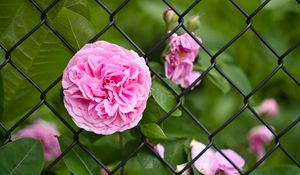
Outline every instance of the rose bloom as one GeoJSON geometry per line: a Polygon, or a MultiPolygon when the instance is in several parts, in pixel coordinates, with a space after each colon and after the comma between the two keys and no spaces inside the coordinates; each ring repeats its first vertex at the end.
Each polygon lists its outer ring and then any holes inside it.
{"type": "Polygon", "coordinates": [[[265,126],[264,125],[260,125],[251,129],[249,135],[248,139],[249,141],[249,147],[248,149],[250,153],[255,152],[257,156],[258,161],[259,160],[264,156],[265,152],[264,146],[270,143],[274,137],[274,136],[270,130],[265,126]]]}
{"type": "Polygon", "coordinates": [[[46,160],[53,160],[59,156],[61,152],[59,143],[57,137],[59,134],[54,124],[50,123],[44,121],[39,119],[32,124],[19,131],[14,137],[14,139],[25,138],[32,138],[40,141],[42,145],[44,153],[44,156],[46,160]]]}
{"type": "MultiPolygon", "coordinates": [[[[195,161],[194,165],[197,170],[204,175],[214,175],[218,173],[222,175],[234,175],[239,174],[238,170],[224,157],[219,152],[215,152],[213,149],[209,148],[195,161]]],[[[231,149],[223,149],[221,150],[224,155],[231,160],[231,162],[235,164],[235,166],[241,169],[244,166],[245,162],[243,158],[231,149]]],[[[206,147],[207,146],[197,141],[193,140],[191,143],[191,150],[192,160],[206,148],[206,147]]]]}
{"type": "Polygon", "coordinates": [[[279,110],[278,104],[277,103],[275,99],[271,98],[267,99],[266,99],[258,106],[258,110],[262,113],[267,115],[265,116],[272,117],[278,114],[279,110]]]}
{"type": "Polygon", "coordinates": [[[173,34],[171,37],[168,47],[169,47],[169,52],[165,57],[165,73],[166,77],[173,81],[175,84],[179,85],[184,88],[186,88],[196,80],[200,75],[200,73],[196,72],[193,71],[193,63],[198,54],[199,49],[200,47],[196,41],[189,35],[189,34],[185,33],[182,35],[178,36],[177,34],[173,34]]]}
{"type": "Polygon", "coordinates": [[[138,56],[134,51],[125,49],[117,45],[102,41],[98,41],[92,44],[87,44],[75,54],[68,64],[63,75],[62,85],[64,90],[64,103],[67,110],[72,117],[73,121],[80,127],[88,131],[91,131],[97,134],[101,134],[106,135],[126,130],[136,126],[141,119],[150,92],[151,82],[151,76],[143,58],[138,56]]]}

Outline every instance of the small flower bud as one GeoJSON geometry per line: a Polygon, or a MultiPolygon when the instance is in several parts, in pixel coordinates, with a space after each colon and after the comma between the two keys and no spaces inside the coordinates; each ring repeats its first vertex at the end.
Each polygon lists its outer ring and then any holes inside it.
{"type": "Polygon", "coordinates": [[[174,11],[170,8],[168,8],[168,9],[164,11],[163,16],[165,22],[168,28],[169,29],[174,26],[174,23],[175,25],[178,19],[178,17],[174,11]]]}
{"type": "Polygon", "coordinates": [[[188,21],[187,25],[188,29],[192,32],[196,31],[200,26],[200,23],[199,16],[192,16],[188,21]]]}

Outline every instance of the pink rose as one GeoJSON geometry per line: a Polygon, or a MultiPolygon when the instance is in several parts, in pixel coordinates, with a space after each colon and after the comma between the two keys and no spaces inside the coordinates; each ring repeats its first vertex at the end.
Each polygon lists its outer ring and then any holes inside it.
{"type": "Polygon", "coordinates": [[[265,152],[264,145],[269,144],[272,140],[274,137],[274,136],[270,130],[265,126],[264,125],[260,125],[251,129],[249,135],[248,139],[249,141],[249,152],[254,152],[257,154],[257,158],[258,160],[262,158],[264,156],[265,152]]]}
{"type": "MultiPolygon", "coordinates": [[[[194,165],[197,170],[204,175],[214,175],[218,173],[220,173],[224,175],[230,175],[239,174],[238,170],[236,170],[234,166],[224,157],[218,152],[215,152],[213,149],[209,148],[195,161],[194,165]]],[[[223,154],[233,162],[237,167],[241,169],[244,166],[245,162],[243,158],[231,149],[225,149],[221,150],[223,154]]],[[[193,140],[191,143],[191,150],[192,160],[206,148],[206,147],[207,146],[197,141],[193,140]]]]}
{"type": "Polygon", "coordinates": [[[144,59],[138,56],[134,51],[125,49],[117,45],[103,41],[99,41],[92,44],[87,44],[75,54],[68,64],[64,72],[62,83],[64,91],[64,103],[67,110],[72,117],[73,121],[80,127],[84,129],[98,134],[102,134],[106,135],[126,130],[136,126],[141,119],[150,92],[151,82],[151,76],[148,68],[145,63],[144,59]]]}
{"type": "Polygon", "coordinates": [[[161,144],[157,144],[153,146],[154,149],[162,159],[164,158],[164,154],[165,150],[163,145],[161,144]]]}
{"type": "MultiPolygon", "coordinates": [[[[193,62],[198,54],[200,46],[198,44],[188,33],[184,33],[183,35],[178,36],[177,34],[173,34],[171,37],[169,44],[169,48],[172,54],[173,53],[178,54],[179,58],[183,60],[187,59],[193,62]]],[[[199,40],[201,41],[200,38],[199,40]]]]}
{"type": "Polygon", "coordinates": [[[21,130],[14,136],[14,139],[25,138],[32,138],[40,141],[42,145],[44,153],[45,159],[48,160],[53,160],[59,156],[61,152],[59,143],[57,137],[59,134],[54,124],[48,123],[44,121],[39,119],[32,124],[21,130]]]}
{"type": "Polygon", "coordinates": [[[166,77],[170,79],[176,84],[180,85],[184,88],[186,88],[201,75],[197,72],[193,72],[193,63],[198,53],[200,47],[197,43],[189,34],[186,33],[180,36],[179,37],[176,33],[172,35],[168,46],[170,51],[169,52],[165,57],[166,60],[165,65],[165,71],[166,77]]]}
{"type": "Polygon", "coordinates": [[[278,114],[279,110],[278,104],[277,103],[275,99],[271,98],[267,99],[266,99],[258,106],[258,110],[262,113],[267,115],[265,116],[272,117],[278,114]]]}

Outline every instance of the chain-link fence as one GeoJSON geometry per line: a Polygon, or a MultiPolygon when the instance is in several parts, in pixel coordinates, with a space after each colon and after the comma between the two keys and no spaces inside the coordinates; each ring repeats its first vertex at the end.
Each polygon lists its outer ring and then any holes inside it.
{"type": "MultiPolygon", "coordinates": [[[[77,50],[64,38],[48,20],[47,15],[50,10],[57,5],[60,1],[56,0],[50,4],[47,8],[42,8],[35,0],[30,0],[33,6],[40,12],[41,20],[35,27],[18,41],[11,48],[5,48],[5,46],[0,44],[1,48],[5,53],[5,60],[0,65],[0,69],[6,66],[10,65],[17,71],[33,86],[40,92],[40,100],[38,104],[28,111],[29,112],[20,119],[11,127],[7,128],[0,122],[1,129],[5,132],[5,140],[3,145],[11,141],[11,135],[13,131],[43,105],[47,106],[64,125],[74,134],[73,141],[62,153],[57,159],[53,161],[43,170],[43,174],[47,174],[69,151],[77,145],[88,155],[110,174],[114,174],[118,171],[143,148],[146,147],[151,150],[162,163],[174,174],[181,174],[192,166],[195,161],[209,148],[213,148],[218,151],[237,169],[240,174],[249,174],[255,169],[276,150],[281,150],[296,166],[300,168],[300,162],[294,158],[292,153],[289,153],[281,144],[279,140],[300,122],[300,116],[279,133],[275,132],[273,128],[265,122],[250,103],[249,99],[260,89],[280,70],[286,73],[292,81],[296,83],[299,88],[300,81],[294,76],[290,72],[285,66],[284,59],[294,50],[300,45],[300,39],[291,47],[281,54],[258,32],[252,24],[254,18],[271,0],[266,0],[249,15],[235,0],[230,0],[229,3],[235,7],[244,16],[245,24],[244,28],[217,52],[213,53],[192,34],[184,24],[184,18],[201,0],[196,0],[187,8],[181,14],[168,0],[163,0],[163,3],[174,11],[179,17],[177,26],[163,37],[150,50],[146,51],[142,50],[126,33],[116,22],[115,18],[130,1],[127,0],[122,3],[113,12],[100,0],[96,0],[98,5],[105,10],[109,17],[109,23],[91,39],[89,42],[94,42],[107,31],[111,28],[115,29],[138,51],[140,55],[144,57],[147,62],[152,53],[158,49],[163,47],[166,40],[179,29],[183,29],[187,33],[200,45],[203,50],[210,58],[211,64],[190,86],[179,93],[153,68],[148,65],[152,74],[163,82],[177,97],[177,105],[170,111],[165,114],[156,124],[161,124],[175,111],[179,108],[189,116],[207,135],[209,142],[204,150],[192,160],[187,163],[185,167],[178,173],[173,166],[164,159],[160,158],[158,154],[153,149],[150,143],[144,138],[129,155],[112,169],[107,167],[87,148],[80,142],[79,135],[84,131],[81,129],[76,131],[52,105],[46,99],[48,92],[56,85],[61,82],[62,76],[57,77],[57,79],[44,90],[22,70],[11,58],[11,53],[36,31],[43,26],[49,28],[73,55],[77,50]],[[222,153],[214,141],[214,137],[218,134],[241,114],[245,109],[249,109],[254,116],[274,134],[276,144],[257,162],[251,167],[244,171],[240,170],[231,160],[222,153]],[[182,102],[182,98],[200,81],[207,76],[211,70],[215,70],[226,79],[234,89],[238,91],[243,98],[244,104],[237,113],[232,116],[218,128],[215,131],[211,132],[202,124],[182,102]],[[250,93],[246,93],[228,76],[220,69],[216,63],[219,56],[246,32],[250,30],[253,32],[277,59],[277,67],[265,77],[250,93]]],[[[300,3],[298,0],[296,4],[300,3]]]]}

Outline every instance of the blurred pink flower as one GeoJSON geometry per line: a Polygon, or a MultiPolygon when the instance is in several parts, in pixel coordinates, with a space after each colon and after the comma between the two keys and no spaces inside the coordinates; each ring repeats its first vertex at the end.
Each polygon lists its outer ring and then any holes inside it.
{"type": "MultiPolygon", "coordinates": [[[[188,33],[185,33],[179,36],[175,33],[171,36],[171,38],[169,44],[169,48],[171,52],[176,54],[180,57],[178,58],[184,60],[186,59],[191,61],[192,62],[193,62],[198,54],[200,46],[199,45],[188,33]]],[[[199,38],[198,39],[201,41],[199,38]]]]}
{"type": "Polygon", "coordinates": [[[194,62],[197,55],[200,47],[198,44],[189,34],[185,33],[185,34],[178,36],[177,34],[173,34],[171,37],[168,47],[169,47],[169,52],[165,57],[166,62],[165,63],[165,71],[166,77],[172,80],[175,84],[180,85],[184,88],[186,88],[195,80],[200,76],[200,73],[196,72],[193,71],[193,62],[194,62]]]}
{"type": "MultiPolygon", "coordinates": [[[[222,155],[218,152],[216,154],[216,158],[218,163],[219,169],[219,173],[220,171],[222,175],[236,175],[240,174],[234,166],[222,155]]],[[[243,158],[235,152],[233,150],[229,149],[224,149],[222,150],[221,150],[223,154],[239,168],[241,169],[244,166],[245,162],[243,158]]]]}
{"type": "MultiPolygon", "coordinates": [[[[201,74],[198,72],[193,71],[191,72],[185,77],[181,83],[181,86],[184,88],[186,88],[194,82],[201,74]]],[[[195,84],[197,85],[200,83],[195,84]]]]}
{"type": "Polygon", "coordinates": [[[164,154],[165,150],[163,145],[161,144],[157,144],[153,146],[154,150],[157,152],[162,159],[164,158],[164,154]]]}
{"type": "MultiPolygon", "coordinates": [[[[230,162],[219,153],[210,148],[209,148],[195,161],[194,165],[197,170],[204,175],[214,175],[219,172],[224,175],[230,175],[239,174],[239,173],[230,162]]],[[[224,155],[232,161],[237,167],[241,169],[244,165],[245,163],[244,159],[231,149],[225,149],[221,150],[224,155]]],[[[192,159],[193,159],[207,147],[203,144],[197,141],[193,140],[191,143],[191,151],[192,159]]]]}
{"type": "Polygon", "coordinates": [[[106,135],[126,130],[136,126],[141,119],[150,93],[151,81],[151,76],[148,68],[143,58],[139,57],[134,51],[125,49],[117,45],[102,41],[98,41],[92,44],[87,44],[75,54],[68,64],[64,72],[62,83],[64,91],[64,103],[67,110],[72,117],[73,121],[80,127],[88,131],[91,131],[97,134],[102,134],[106,135]]]}
{"type": "Polygon", "coordinates": [[[254,152],[257,154],[257,158],[258,160],[262,158],[264,156],[265,152],[264,146],[270,143],[272,140],[274,136],[270,130],[265,126],[264,125],[260,125],[251,129],[249,135],[248,139],[249,141],[249,147],[248,149],[250,153],[254,152]]]}
{"type": "MultiPolygon", "coordinates": [[[[215,152],[213,149],[209,148],[195,161],[194,165],[197,170],[204,175],[215,175],[217,171],[218,167],[218,164],[215,158],[215,152]]],[[[193,140],[190,145],[191,145],[191,153],[192,159],[193,159],[206,148],[206,145],[203,144],[195,140],[193,140]]]]}
{"type": "Polygon", "coordinates": [[[266,99],[258,106],[258,110],[262,113],[267,115],[265,116],[272,117],[273,117],[278,114],[279,110],[279,107],[275,99],[271,98],[267,99],[266,99]]]}
{"type": "Polygon", "coordinates": [[[100,173],[102,175],[108,175],[108,174],[104,168],[101,168],[100,173]]]}
{"type": "Polygon", "coordinates": [[[32,138],[40,141],[42,145],[44,153],[44,156],[46,160],[53,160],[59,156],[61,152],[59,143],[57,137],[59,134],[54,124],[46,122],[40,119],[39,119],[32,124],[19,131],[14,137],[14,139],[25,138],[32,138]]]}
{"type": "MultiPolygon", "coordinates": [[[[177,165],[176,168],[176,172],[180,172],[182,169],[186,167],[187,163],[182,163],[184,164],[177,165]]],[[[185,170],[181,175],[191,175],[191,169],[189,168],[185,170]]]]}

